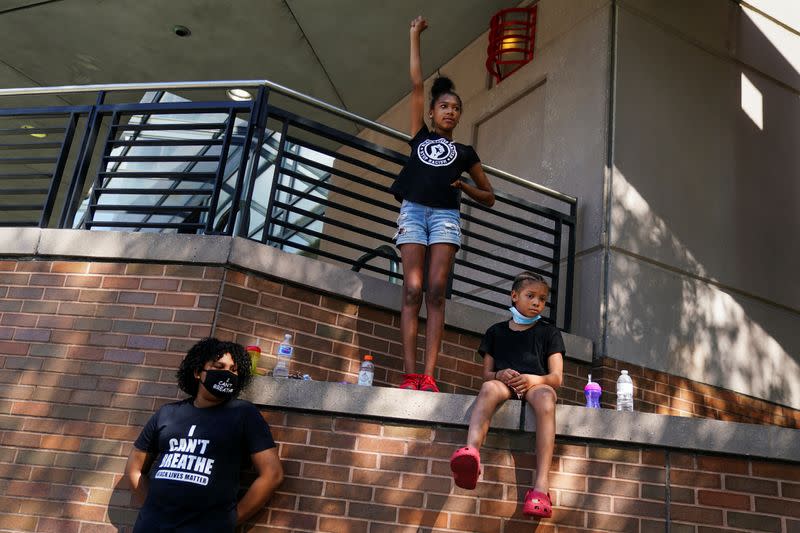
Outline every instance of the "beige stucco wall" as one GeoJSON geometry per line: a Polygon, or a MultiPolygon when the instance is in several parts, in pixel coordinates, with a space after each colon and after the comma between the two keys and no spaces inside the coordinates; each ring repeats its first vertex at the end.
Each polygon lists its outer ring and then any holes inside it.
{"type": "MultiPolygon", "coordinates": [[[[705,2],[620,1],[617,20],[617,56],[608,290],[607,355],[790,405],[800,407],[800,283],[796,280],[800,267],[800,119],[800,5],[772,14],[796,26],[787,28],[752,9],[723,0],[705,2]]],[[[777,3],[762,2],[764,10],[777,3]]]]}

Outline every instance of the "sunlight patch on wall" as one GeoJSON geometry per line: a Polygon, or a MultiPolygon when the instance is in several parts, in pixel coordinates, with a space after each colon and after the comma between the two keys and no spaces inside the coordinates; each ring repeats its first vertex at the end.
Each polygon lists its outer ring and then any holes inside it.
{"type": "Polygon", "coordinates": [[[776,337],[764,328],[771,315],[765,304],[731,293],[713,283],[712,278],[686,247],[672,232],[666,222],[653,211],[648,203],[619,170],[615,169],[613,191],[612,231],[627,232],[624,249],[650,257],[654,245],[678,255],[707,281],[640,260],[623,251],[614,251],[610,266],[608,294],[608,355],[703,382],[800,408],[800,359],[791,355],[776,337]]]}
{"type": "Polygon", "coordinates": [[[759,129],[763,131],[764,127],[763,120],[763,95],[747,77],[743,72],[741,75],[741,108],[759,129]]]}

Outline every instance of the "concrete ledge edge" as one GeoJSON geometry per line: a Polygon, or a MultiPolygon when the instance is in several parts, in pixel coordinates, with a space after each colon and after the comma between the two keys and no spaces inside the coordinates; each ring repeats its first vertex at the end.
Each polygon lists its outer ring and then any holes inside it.
{"type": "MultiPolygon", "coordinates": [[[[590,409],[580,406],[558,405],[556,415],[556,436],[595,441],[619,446],[636,445],[668,448],[691,452],[733,455],[800,463],[800,431],[788,428],[634,412],[619,412],[607,409],[590,409]]],[[[445,424],[466,427],[476,396],[412,391],[383,387],[362,387],[357,385],[270,378],[258,376],[243,397],[259,406],[302,410],[321,414],[364,417],[394,422],[403,421],[412,424],[445,424]]],[[[500,408],[492,419],[492,429],[535,432],[535,418],[530,407],[518,401],[508,401],[500,408]],[[525,418],[521,429],[520,414],[525,418]]]]}

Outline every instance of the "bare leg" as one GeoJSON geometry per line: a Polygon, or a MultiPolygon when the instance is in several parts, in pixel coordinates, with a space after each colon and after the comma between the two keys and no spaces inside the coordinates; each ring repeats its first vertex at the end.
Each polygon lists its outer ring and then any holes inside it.
{"type": "Polygon", "coordinates": [[[424,368],[424,373],[432,377],[435,370],[443,332],[447,281],[457,248],[454,244],[438,243],[430,246],[428,266],[428,284],[425,296],[427,313],[426,332],[426,342],[424,368]]]}
{"type": "Polygon", "coordinates": [[[422,301],[423,270],[427,246],[420,244],[408,243],[400,246],[403,269],[403,299],[401,311],[401,334],[403,349],[404,368],[406,373],[411,374],[416,372],[416,344],[418,328],[418,316],[422,301]]]}
{"type": "Polygon", "coordinates": [[[534,489],[545,493],[549,492],[549,472],[554,448],[556,392],[550,386],[542,385],[533,388],[526,392],[525,398],[534,410],[536,421],[536,476],[534,489]]]}
{"type": "Polygon", "coordinates": [[[511,397],[511,391],[508,386],[498,380],[491,380],[483,383],[472,410],[467,439],[467,445],[478,449],[482,446],[488,431],[491,418],[499,405],[511,397]]]}

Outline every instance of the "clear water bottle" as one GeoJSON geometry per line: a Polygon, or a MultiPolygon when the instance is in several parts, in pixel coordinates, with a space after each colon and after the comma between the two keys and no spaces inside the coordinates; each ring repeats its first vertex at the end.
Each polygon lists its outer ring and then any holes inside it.
{"type": "Polygon", "coordinates": [[[288,378],[289,367],[293,353],[292,338],[292,334],[286,333],[283,341],[279,346],[277,353],[277,360],[273,372],[273,377],[280,378],[288,378]]]}
{"type": "Polygon", "coordinates": [[[590,373],[588,376],[588,382],[584,389],[584,393],[586,398],[586,407],[600,409],[600,404],[599,402],[602,391],[601,386],[597,383],[592,381],[592,377],[590,373]]]}
{"type": "Polygon", "coordinates": [[[633,411],[633,393],[634,391],[632,379],[628,374],[628,370],[621,370],[621,373],[617,381],[617,411],[633,411]]]}
{"type": "Polygon", "coordinates": [[[372,355],[365,355],[363,360],[361,364],[358,379],[358,385],[371,386],[373,382],[374,374],[374,366],[373,359],[372,355]]]}

